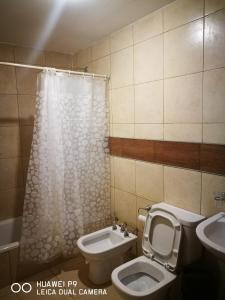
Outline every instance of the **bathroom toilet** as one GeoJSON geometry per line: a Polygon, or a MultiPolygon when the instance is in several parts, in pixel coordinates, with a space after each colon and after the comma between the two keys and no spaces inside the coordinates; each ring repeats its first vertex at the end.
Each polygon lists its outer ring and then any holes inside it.
{"type": "Polygon", "coordinates": [[[86,235],[78,239],[77,244],[78,247],[88,263],[89,263],[89,278],[93,283],[98,284],[102,284],[110,281],[111,277],[112,270],[120,265],[124,262],[124,256],[126,252],[132,247],[137,237],[137,236],[129,232],[129,236],[125,236],[118,226],[116,230],[113,230],[111,226],[86,235]]]}
{"type": "Polygon", "coordinates": [[[112,273],[112,282],[124,298],[134,298],[154,300],[160,300],[164,299],[168,291],[168,287],[176,281],[177,273],[182,267],[191,263],[198,259],[201,255],[202,248],[200,243],[197,238],[195,231],[196,227],[204,218],[204,217],[176,207],[164,203],[160,203],[152,206],[152,207],[146,218],[142,241],[142,247],[144,255],[130,261],[114,269],[112,273]]]}

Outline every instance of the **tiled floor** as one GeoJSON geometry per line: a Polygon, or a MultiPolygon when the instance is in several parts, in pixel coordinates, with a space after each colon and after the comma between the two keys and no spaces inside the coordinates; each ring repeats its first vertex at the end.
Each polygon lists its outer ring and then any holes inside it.
{"type": "MultiPolygon", "coordinates": [[[[10,287],[7,287],[0,290],[0,300],[38,300],[36,299],[47,300],[75,299],[86,300],[90,299],[115,300],[122,300],[121,296],[117,292],[114,287],[111,283],[99,286],[96,286],[89,281],[88,276],[88,267],[85,262],[81,255],[77,257],[55,266],[48,270],[34,275],[28,278],[24,279],[23,283],[24,282],[29,282],[32,286],[32,291],[28,294],[21,292],[14,294],[10,289],[10,287]],[[77,287],[73,290],[78,294],[68,296],[58,295],[58,290],[56,289],[57,295],[37,295],[37,281],[60,281],[60,280],[65,282],[67,286],[68,281],[77,281],[77,287]],[[106,289],[107,295],[79,295],[79,289],[83,290],[84,289],[106,289]]],[[[40,293],[41,288],[38,288],[40,293]]],[[[46,288],[43,289],[46,291],[46,288]]]]}

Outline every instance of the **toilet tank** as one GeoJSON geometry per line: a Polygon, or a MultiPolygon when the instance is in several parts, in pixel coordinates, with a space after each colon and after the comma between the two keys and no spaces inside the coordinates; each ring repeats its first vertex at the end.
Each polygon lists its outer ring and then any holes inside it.
{"type": "Polygon", "coordinates": [[[177,207],[176,207],[163,202],[152,205],[151,212],[158,210],[162,210],[163,211],[168,212],[175,216],[181,225],[183,229],[181,246],[179,256],[179,263],[180,267],[185,266],[197,260],[201,256],[202,250],[202,246],[196,234],[196,229],[197,225],[205,219],[205,217],[177,207]]]}

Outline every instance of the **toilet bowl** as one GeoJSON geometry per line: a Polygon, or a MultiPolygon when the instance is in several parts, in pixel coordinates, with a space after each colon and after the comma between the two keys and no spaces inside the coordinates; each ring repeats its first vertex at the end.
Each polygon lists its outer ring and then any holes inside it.
{"type": "Polygon", "coordinates": [[[165,299],[168,292],[168,288],[175,283],[179,268],[196,260],[200,257],[202,248],[196,237],[195,230],[198,223],[202,221],[204,217],[164,203],[160,203],[152,206],[152,207],[146,218],[142,241],[142,247],[144,255],[130,261],[114,269],[111,276],[113,284],[124,298],[133,298],[155,300],[161,300],[165,299]]]}
{"type": "Polygon", "coordinates": [[[119,227],[114,231],[111,226],[103,229],[89,234],[82,237],[78,239],[77,244],[78,247],[88,263],[89,263],[89,278],[93,283],[98,284],[102,284],[108,282],[111,278],[111,274],[112,270],[120,265],[124,262],[124,255],[126,251],[130,249],[137,238],[137,236],[129,232],[129,236],[124,237],[124,233],[120,231],[119,227]]]}
{"type": "Polygon", "coordinates": [[[151,299],[163,299],[167,291],[167,287],[176,279],[176,276],[170,272],[164,267],[144,256],[141,256],[137,258],[122,265],[115,269],[112,273],[112,282],[117,288],[121,294],[128,298],[151,299]]]}

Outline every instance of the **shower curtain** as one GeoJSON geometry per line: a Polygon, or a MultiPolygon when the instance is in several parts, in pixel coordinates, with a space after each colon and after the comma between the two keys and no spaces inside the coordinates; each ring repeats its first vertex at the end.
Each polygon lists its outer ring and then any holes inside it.
{"type": "Polygon", "coordinates": [[[53,70],[46,70],[39,74],[34,127],[32,144],[27,179],[24,205],[22,235],[20,245],[20,255],[21,261],[39,263],[51,261],[58,256],[70,257],[77,252],[76,241],[81,235],[105,226],[110,222],[110,195],[109,191],[110,185],[109,159],[108,146],[108,114],[106,98],[106,83],[105,79],[59,73],[53,70]]]}

